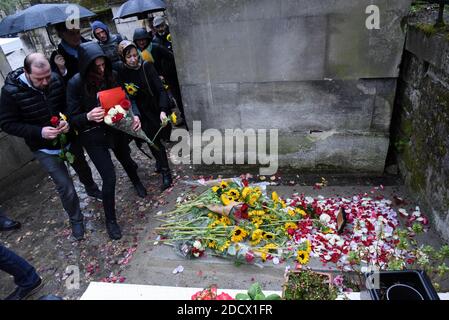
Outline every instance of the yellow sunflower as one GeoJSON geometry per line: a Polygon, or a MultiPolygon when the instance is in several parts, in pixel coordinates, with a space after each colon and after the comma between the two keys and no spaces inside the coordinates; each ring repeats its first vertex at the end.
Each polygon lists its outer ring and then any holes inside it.
{"type": "Polygon", "coordinates": [[[269,243],[263,247],[267,250],[273,250],[278,248],[279,247],[275,244],[273,243],[269,243]]]}
{"type": "Polygon", "coordinates": [[[265,212],[262,210],[252,210],[249,212],[249,216],[251,217],[255,217],[257,216],[261,217],[264,216],[265,212]]]}
{"type": "Polygon", "coordinates": [[[220,222],[225,225],[231,225],[231,221],[228,217],[224,216],[220,219],[220,222]]]}
{"type": "Polygon", "coordinates": [[[218,186],[214,186],[213,188],[212,186],[212,191],[216,193],[217,193],[217,191],[221,188],[218,186]]]}
{"type": "Polygon", "coordinates": [[[243,229],[239,227],[235,227],[233,231],[232,232],[231,241],[234,242],[240,242],[247,236],[247,232],[243,229]]]}
{"type": "Polygon", "coordinates": [[[306,216],[307,214],[303,209],[297,208],[295,210],[296,213],[301,215],[302,216],[306,216]]]}
{"type": "Polygon", "coordinates": [[[258,229],[262,223],[263,225],[263,221],[262,218],[258,217],[253,217],[252,220],[252,222],[258,229]]]}
{"type": "Polygon", "coordinates": [[[233,198],[229,197],[229,195],[225,193],[224,192],[221,196],[221,200],[224,205],[227,206],[231,203],[232,200],[233,202],[233,198]]]}
{"type": "Polygon", "coordinates": [[[297,225],[295,223],[291,222],[287,222],[286,224],[285,222],[284,228],[286,231],[290,229],[294,229],[295,230],[297,229],[297,225]]]}
{"type": "Polygon", "coordinates": [[[251,188],[247,187],[245,187],[242,191],[241,196],[241,200],[244,201],[245,201],[247,197],[251,192],[251,188]]]}
{"type": "Polygon", "coordinates": [[[278,195],[275,191],[273,192],[272,193],[272,200],[276,203],[280,202],[279,201],[279,197],[278,195]]]}
{"type": "Polygon", "coordinates": [[[128,94],[133,96],[137,94],[139,87],[133,83],[125,83],[125,88],[128,94]]]}
{"type": "Polygon", "coordinates": [[[296,213],[296,211],[291,209],[288,209],[287,213],[288,211],[288,213],[291,217],[295,217],[296,213]]]}
{"type": "Polygon", "coordinates": [[[275,238],[275,235],[273,233],[269,232],[263,232],[263,238],[266,240],[271,240],[275,238]]]}
{"type": "Polygon", "coordinates": [[[263,238],[262,235],[263,231],[261,229],[257,229],[252,233],[251,238],[251,245],[256,245],[261,242],[263,238]]]}
{"type": "Polygon", "coordinates": [[[235,201],[239,201],[238,200],[240,196],[240,194],[238,190],[236,189],[230,189],[227,193],[227,195],[235,201]]]}
{"type": "Polygon", "coordinates": [[[176,125],[177,123],[177,117],[175,113],[174,112],[170,115],[170,119],[172,123],[172,124],[176,125]]]}
{"type": "Polygon", "coordinates": [[[302,250],[298,250],[297,253],[297,258],[296,258],[299,263],[303,265],[307,264],[309,261],[309,253],[306,251],[302,250]]]}
{"type": "Polygon", "coordinates": [[[208,242],[208,247],[212,249],[215,249],[217,245],[216,241],[212,241],[212,240],[208,242]]]}
{"type": "Polygon", "coordinates": [[[224,181],[223,180],[220,184],[220,186],[222,189],[226,189],[228,187],[228,183],[224,181]]]}
{"type": "Polygon", "coordinates": [[[248,203],[250,206],[254,206],[255,204],[258,200],[260,196],[260,194],[256,193],[252,193],[249,199],[248,203]]]}

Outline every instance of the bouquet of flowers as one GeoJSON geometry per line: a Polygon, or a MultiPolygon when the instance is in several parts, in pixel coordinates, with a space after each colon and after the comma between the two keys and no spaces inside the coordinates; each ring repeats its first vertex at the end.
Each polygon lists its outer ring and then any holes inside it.
{"type": "MultiPolygon", "coordinates": [[[[73,164],[75,159],[74,155],[70,152],[68,150],[69,146],[66,134],[65,133],[61,133],[53,140],[52,144],[55,146],[59,145],[60,147],[59,157],[64,161],[66,161],[70,164],[73,164]]],[[[50,122],[53,127],[57,128],[60,126],[60,122],[63,121],[67,122],[67,118],[64,114],[60,113],[59,112],[59,117],[55,116],[51,116],[50,122]]]]}
{"type": "Polygon", "coordinates": [[[142,129],[136,130],[133,129],[134,118],[134,114],[131,107],[131,102],[126,98],[126,94],[121,87],[110,89],[99,92],[97,96],[101,106],[105,111],[104,123],[137,138],[144,140],[152,146],[157,148],[151,140],[146,135],[142,129]]]}
{"type": "Polygon", "coordinates": [[[203,256],[205,252],[206,248],[200,240],[196,240],[192,241],[190,240],[188,241],[180,241],[175,244],[175,247],[178,254],[185,258],[198,258],[203,256]]]}

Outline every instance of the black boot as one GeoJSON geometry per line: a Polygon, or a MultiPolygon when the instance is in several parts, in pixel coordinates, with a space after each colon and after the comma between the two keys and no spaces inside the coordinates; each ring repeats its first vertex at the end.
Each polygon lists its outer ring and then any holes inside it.
{"type": "Polygon", "coordinates": [[[115,220],[107,220],[106,222],[106,226],[109,237],[113,240],[118,240],[122,238],[122,235],[120,227],[115,220]]]}
{"type": "Polygon", "coordinates": [[[80,241],[84,239],[84,226],[83,222],[78,222],[74,223],[71,223],[72,230],[72,234],[74,238],[78,241],[80,241]]]}
{"type": "Polygon", "coordinates": [[[147,192],[145,188],[141,182],[140,179],[139,181],[133,182],[134,187],[139,197],[144,198],[147,196],[147,192]]]}
{"type": "Polygon", "coordinates": [[[162,170],[162,182],[161,191],[163,191],[167,189],[171,186],[172,182],[172,177],[170,171],[171,170],[166,169],[164,170],[162,170]]]}

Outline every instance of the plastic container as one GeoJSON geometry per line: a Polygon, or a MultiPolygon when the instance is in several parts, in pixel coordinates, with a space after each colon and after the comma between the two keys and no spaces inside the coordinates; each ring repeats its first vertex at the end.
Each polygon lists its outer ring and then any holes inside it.
{"type": "MultiPolygon", "coordinates": [[[[379,286],[372,288],[366,288],[362,292],[360,297],[364,300],[440,300],[436,291],[425,272],[421,270],[408,270],[404,271],[382,271],[378,273],[379,277],[379,286]]],[[[372,273],[365,274],[365,279],[371,278],[374,274],[372,273]]]]}

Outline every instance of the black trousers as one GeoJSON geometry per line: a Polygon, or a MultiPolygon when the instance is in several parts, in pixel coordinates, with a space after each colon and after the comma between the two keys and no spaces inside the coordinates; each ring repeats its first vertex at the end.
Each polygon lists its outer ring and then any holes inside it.
{"type": "Polygon", "coordinates": [[[84,151],[79,139],[76,138],[71,141],[71,145],[70,150],[74,156],[75,160],[72,166],[77,174],[81,183],[84,185],[87,192],[97,189],[97,186],[93,179],[91,169],[88,164],[85,157],[84,151]]]}
{"type": "Polygon", "coordinates": [[[130,155],[131,151],[128,144],[128,139],[127,135],[118,131],[111,129],[112,132],[106,133],[106,129],[100,128],[82,134],[81,141],[88,154],[98,171],[102,179],[102,196],[103,204],[106,220],[112,221],[116,221],[115,200],[116,175],[114,166],[111,158],[110,149],[113,151],[118,161],[120,162],[133,184],[141,181],[137,174],[137,167],[130,155]]]}

